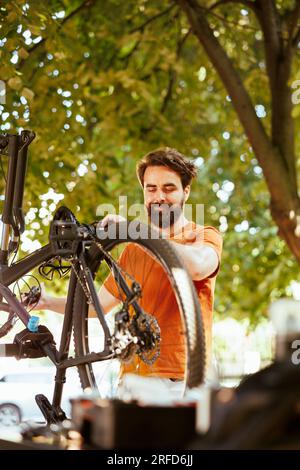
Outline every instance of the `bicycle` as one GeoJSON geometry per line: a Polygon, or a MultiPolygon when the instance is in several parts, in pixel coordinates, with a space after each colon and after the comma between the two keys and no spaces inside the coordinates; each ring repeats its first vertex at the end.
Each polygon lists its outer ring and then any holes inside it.
{"type": "MultiPolygon", "coordinates": [[[[36,395],[36,401],[48,424],[62,421],[66,416],[60,405],[67,368],[77,366],[82,387],[97,388],[94,366],[97,362],[115,358],[125,362],[130,360],[135,354],[151,366],[158,358],[163,340],[160,336],[159,319],[149,312],[144,311],[140,304],[146,280],[138,281],[118,264],[119,249],[134,243],[149,254],[155,263],[159,264],[171,284],[183,325],[183,335],[186,349],[185,386],[189,388],[199,385],[203,381],[205,365],[205,342],[200,307],[193,284],[183,267],[170,242],[161,238],[152,239],[144,236],[133,237],[126,222],[116,223],[117,238],[100,237],[97,222],[91,224],[79,223],[70,209],[63,206],[57,209],[50,225],[48,244],[15,262],[15,258],[18,253],[20,237],[26,227],[22,208],[29,146],[35,137],[34,132],[25,130],[18,134],[0,134],[0,154],[9,156],[2,221],[3,226],[0,250],[0,313],[9,315],[0,329],[0,337],[6,336],[18,319],[25,325],[24,330],[16,334],[13,343],[0,345],[0,356],[12,356],[18,359],[48,357],[56,368],[55,385],[51,404],[44,395],[36,395]],[[47,278],[57,272],[62,276],[70,273],[67,298],[59,348],[57,349],[51,331],[44,325],[39,325],[38,317],[30,314],[31,307],[38,302],[40,294],[39,281],[26,292],[17,294],[9,286],[14,285],[38,266],[41,275],[47,278]],[[97,293],[97,279],[107,275],[107,271],[113,274],[122,299],[116,313],[114,326],[111,332],[97,293]],[[88,314],[90,304],[94,307],[103,337],[103,349],[96,352],[91,350],[88,314]],[[70,355],[72,331],[74,339],[74,357],[70,355]]],[[[138,222],[136,227],[149,229],[138,222]]]]}

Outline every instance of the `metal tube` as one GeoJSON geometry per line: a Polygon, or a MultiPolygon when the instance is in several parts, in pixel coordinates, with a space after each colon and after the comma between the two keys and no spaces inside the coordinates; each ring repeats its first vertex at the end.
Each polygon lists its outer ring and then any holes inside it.
{"type": "Polygon", "coordinates": [[[15,297],[11,291],[5,286],[1,284],[0,285],[0,292],[3,297],[20,319],[26,327],[30,318],[30,316],[23,306],[15,297]]]}
{"type": "Polygon", "coordinates": [[[48,244],[24,258],[15,263],[11,266],[3,268],[0,272],[0,280],[4,285],[8,286],[20,278],[45,261],[52,258],[55,254],[50,244],[48,244]]]}
{"type": "Polygon", "coordinates": [[[8,154],[9,158],[8,165],[8,172],[5,193],[5,197],[3,211],[2,215],[3,229],[1,242],[0,259],[0,265],[7,265],[8,254],[8,250],[10,238],[10,228],[15,225],[13,217],[13,203],[15,184],[19,146],[18,148],[19,140],[19,136],[10,134],[8,137],[8,154]]]}
{"type": "Polygon", "coordinates": [[[4,251],[8,251],[8,249],[10,238],[10,232],[11,226],[8,224],[3,223],[2,225],[1,244],[1,250],[4,251]]]}
{"type": "Polygon", "coordinates": [[[24,192],[26,171],[27,163],[27,158],[28,146],[23,146],[19,153],[18,163],[17,167],[15,185],[14,189],[13,208],[13,213],[15,217],[16,222],[19,228],[20,233],[23,233],[25,228],[24,216],[22,210],[24,192]]]}
{"type": "Polygon", "coordinates": [[[6,224],[13,225],[13,221],[12,212],[14,193],[16,176],[18,155],[18,149],[19,135],[9,135],[8,152],[9,157],[8,166],[8,173],[6,186],[5,197],[3,212],[2,217],[2,221],[6,224]]]}

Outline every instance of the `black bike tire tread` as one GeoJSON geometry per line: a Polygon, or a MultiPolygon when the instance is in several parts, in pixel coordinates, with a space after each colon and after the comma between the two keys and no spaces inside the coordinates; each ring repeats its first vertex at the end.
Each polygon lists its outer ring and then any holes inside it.
{"type": "MultiPolygon", "coordinates": [[[[178,286],[177,293],[180,297],[180,302],[184,305],[183,312],[184,318],[183,320],[185,327],[187,338],[186,342],[188,363],[187,364],[187,379],[186,384],[188,388],[192,388],[202,383],[204,379],[205,367],[205,340],[203,324],[199,302],[194,286],[190,278],[186,275],[186,280],[189,284],[189,293],[180,288],[179,283],[175,280],[176,285],[178,286]]],[[[168,241],[163,239],[145,239],[133,240],[128,237],[117,241],[121,242],[133,242],[138,243],[147,248],[153,249],[162,256],[170,271],[169,276],[174,279],[172,268],[182,268],[183,265],[174,249],[168,241]]],[[[73,309],[74,326],[74,337],[75,354],[81,355],[83,351],[80,341],[81,336],[80,331],[81,327],[80,323],[82,320],[80,313],[82,310],[81,302],[85,297],[82,288],[78,281],[75,290],[73,309]]],[[[85,388],[91,385],[87,375],[86,367],[81,365],[78,370],[82,387],[85,388]]],[[[102,243],[104,248],[113,242],[102,243]]],[[[91,366],[89,368],[91,373],[93,374],[91,366]]]]}

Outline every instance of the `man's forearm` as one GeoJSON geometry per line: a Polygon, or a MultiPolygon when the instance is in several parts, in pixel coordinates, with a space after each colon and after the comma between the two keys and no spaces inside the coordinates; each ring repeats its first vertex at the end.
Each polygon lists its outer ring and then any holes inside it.
{"type": "MultiPolygon", "coordinates": [[[[42,295],[39,304],[33,309],[38,310],[49,310],[57,313],[64,314],[67,299],[64,297],[55,297],[46,295],[42,295]]],[[[102,286],[98,294],[99,300],[104,313],[107,313],[113,308],[120,303],[120,300],[116,298],[103,286],[102,286]]],[[[89,317],[97,317],[94,305],[89,305],[89,317]]]]}
{"type": "Polygon", "coordinates": [[[57,313],[64,314],[65,311],[66,299],[65,297],[54,297],[50,296],[43,300],[42,305],[38,305],[38,309],[44,310],[48,310],[53,311],[57,313]]]}
{"type": "Polygon", "coordinates": [[[174,241],[174,246],[177,252],[182,259],[188,270],[189,274],[193,280],[200,280],[204,279],[214,272],[217,268],[218,264],[218,258],[216,253],[214,249],[210,247],[205,245],[201,246],[183,245],[174,241]]]}

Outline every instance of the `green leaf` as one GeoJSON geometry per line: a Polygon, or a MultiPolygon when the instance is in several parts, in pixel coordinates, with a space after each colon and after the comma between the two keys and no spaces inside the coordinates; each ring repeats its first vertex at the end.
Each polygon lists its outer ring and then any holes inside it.
{"type": "Polygon", "coordinates": [[[19,77],[12,77],[14,78],[10,78],[7,83],[8,83],[8,86],[14,90],[20,90],[22,87],[22,79],[19,77]]]}

